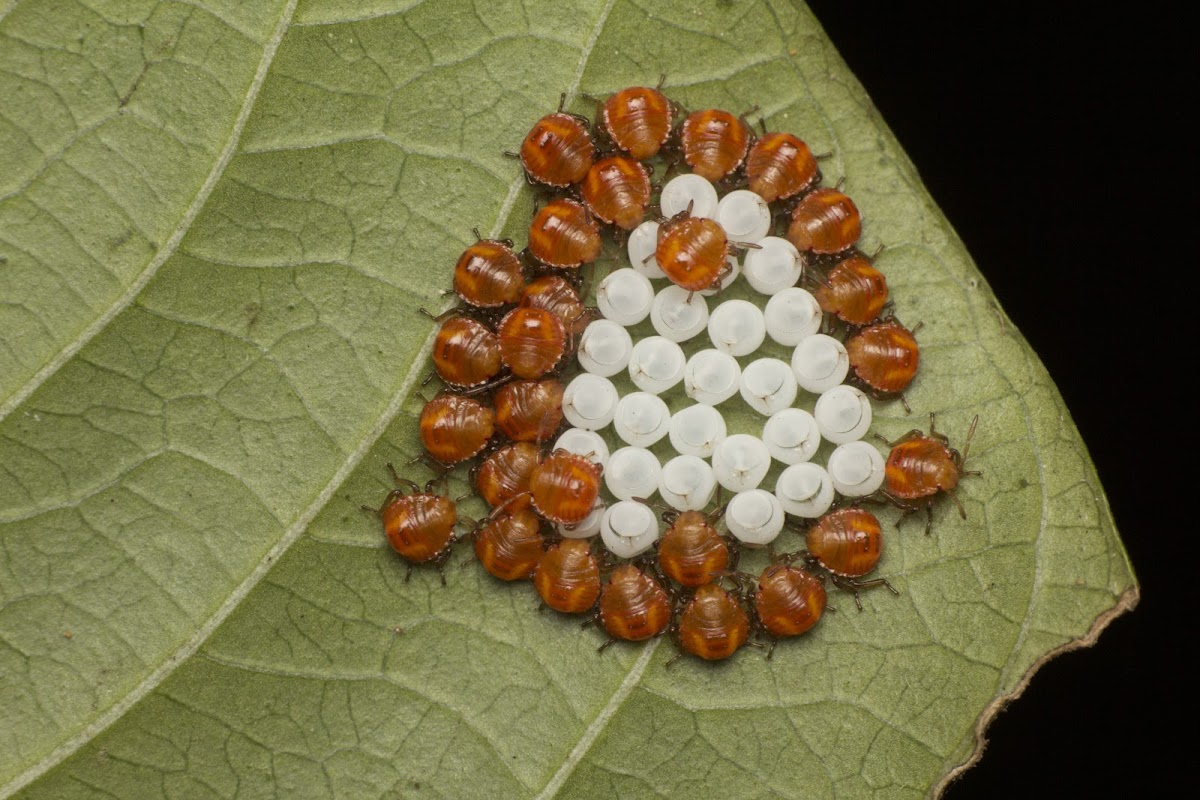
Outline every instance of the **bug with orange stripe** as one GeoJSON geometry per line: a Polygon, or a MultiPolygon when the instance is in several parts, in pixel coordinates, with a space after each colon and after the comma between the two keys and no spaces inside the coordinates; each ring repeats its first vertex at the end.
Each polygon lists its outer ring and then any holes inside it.
{"type": "Polygon", "coordinates": [[[520,260],[514,251],[511,240],[482,239],[476,228],[475,233],[478,241],[467,248],[456,262],[453,279],[453,291],[465,304],[483,309],[492,309],[517,302],[525,286],[525,281],[520,260]]]}
{"type": "Polygon", "coordinates": [[[496,423],[501,432],[511,440],[521,442],[541,442],[550,437],[559,427],[563,418],[562,407],[564,388],[557,378],[545,378],[541,380],[525,380],[512,382],[499,389],[495,395],[496,423]]]}
{"type": "Polygon", "coordinates": [[[421,440],[430,457],[440,465],[449,466],[470,459],[482,451],[494,432],[495,414],[493,409],[474,398],[452,394],[440,394],[423,407],[419,422],[421,440]]]}
{"type": "Polygon", "coordinates": [[[499,340],[497,336],[488,326],[477,320],[464,316],[456,315],[444,320],[436,336],[431,355],[436,372],[447,385],[461,389],[482,385],[497,375],[502,367],[499,340]]]}
{"type": "Polygon", "coordinates": [[[824,313],[833,315],[849,325],[865,326],[878,319],[889,299],[889,292],[885,276],[863,254],[855,253],[839,261],[820,282],[813,293],[824,313]]]}
{"type": "MultiPolygon", "coordinates": [[[[456,539],[454,529],[459,519],[455,503],[448,497],[433,492],[438,479],[432,480],[422,489],[414,482],[399,475],[391,463],[387,465],[397,487],[387,495],[381,507],[362,506],[363,510],[377,514],[381,520],[388,543],[409,565],[405,580],[410,579],[413,564],[432,564],[440,570],[449,557],[456,539]]],[[[441,583],[445,585],[445,575],[441,574],[441,583]]]]}
{"type": "Polygon", "coordinates": [[[597,615],[601,625],[610,638],[598,650],[603,650],[617,640],[632,641],[643,641],[658,635],[667,629],[672,619],[672,607],[671,600],[659,581],[632,564],[625,564],[615,569],[601,591],[597,615]]]}
{"type": "Polygon", "coordinates": [[[530,496],[534,508],[540,516],[552,522],[568,525],[578,524],[593,510],[599,493],[602,468],[589,458],[560,449],[546,456],[533,470],[530,477],[530,496]]]}
{"type": "Polygon", "coordinates": [[[762,629],[771,639],[767,655],[768,660],[772,658],[774,648],[779,639],[798,636],[812,629],[820,619],[826,606],[826,593],[822,576],[783,561],[765,567],[759,578],[755,598],[756,617],[762,629]]]}
{"type": "Polygon", "coordinates": [[[743,587],[738,587],[731,593],[715,582],[700,586],[684,606],[675,630],[675,639],[682,652],[669,662],[668,666],[676,661],[686,653],[708,661],[727,659],[748,642],[750,630],[750,618],[746,611],[747,601],[743,587]]]}
{"type": "Polygon", "coordinates": [[[582,334],[590,320],[590,315],[577,290],[570,281],[559,275],[544,275],[528,282],[519,300],[521,306],[541,309],[550,312],[560,318],[569,337],[576,337],[582,334]]]}
{"type": "Polygon", "coordinates": [[[861,214],[849,196],[835,189],[821,188],[808,193],[794,207],[787,233],[788,240],[801,252],[807,251],[817,254],[831,254],[846,250],[857,243],[861,235],[861,214]]]}
{"type": "Polygon", "coordinates": [[[551,371],[559,362],[567,348],[567,332],[562,320],[552,312],[539,308],[524,306],[511,310],[500,322],[497,330],[501,361],[519,378],[536,379],[551,371]]]}
{"type": "Polygon", "coordinates": [[[595,147],[589,131],[590,121],[582,117],[564,112],[565,94],[560,99],[559,110],[543,117],[536,122],[523,141],[519,156],[526,175],[531,183],[540,183],[557,188],[565,188],[582,180],[593,163],[595,147]]]}
{"type": "Polygon", "coordinates": [[[767,133],[764,127],[764,134],[750,147],[745,160],[745,170],[749,188],[768,202],[790,198],[806,190],[820,181],[821,175],[816,160],[806,143],[792,134],[784,132],[767,133]]]}
{"type": "Polygon", "coordinates": [[[553,609],[562,613],[577,614],[586,612],[594,606],[601,592],[601,584],[599,562],[592,553],[588,541],[583,539],[565,539],[545,550],[533,573],[534,586],[543,603],[553,609]]]}
{"type": "Polygon", "coordinates": [[[561,198],[548,203],[536,212],[529,227],[528,250],[539,261],[549,267],[573,269],[595,261],[600,254],[602,243],[600,229],[592,215],[582,203],[572,199],[561,198]]]}
{"type": "Polygon", "coordinates": [[[533,442],[517,442],[491,451],[473,472],[472,479],[478,494],[493,508],[503,505],[511,512],[528,505],[529,480],[533,470],[540,460],[539,449],[533,442]],[[518,495],[524,498],[517,500],[518,495]]]}
{"type": "Polygon", "coordinates": [[[807,530],[805,537],[807,550],[812,560],[829,572],[835,586],[853,594],[858,610],[862,610],[859,590],[884,585],[894,594],[899,594],[885,578],[861,581],[861,577],[872,571],[877,565],[882,553],[882,535],[878,519],[870,512],[855,506],[833,511],[823,516],[807,530]]]}
{"type": "Polygon", "coordinates": [[[878,399],[886,399],[899,396],[906,410],[911,411],[902,393],[914,379],[920,363],[920,350],[914,335],[920,327],[920,323],[910,331],[894,318],[888,318],[883,321],[858,330],[845,343],[850,365],[858,382],[878,399]]]}
{"type": "Polygon", "coordinates": [[[711,581],[718,575],[729,569],[736,551],[732,552],[729,541],[715,530],[714,523],[720,509],[709,515],[699,511],[690,510],[679,512],[672,509],[663,513],[663,520],[669,524],[658,544],[658,555],[660,566],[666,575],[684,587],[695,588],[711,581]]]}
{"type": "Polygon", "coordinates": [[[720,109],[709,109],[691,113],[682,123],[680,129],[680,140],[685,162],[691,167],[693,172],[713,182],[720,180],[735,171],[744,161],[752,135],[751,131],[744,121],[731,113],[720,109]]]}
{"type": "Polygon", "coordinates": [[[978,414],[972,419],[962,453],[951,447],[948,437],[936,431],[934,414],[930,413],[929,435],[918,429],[913,430],[894,442],[883,439],[891,448],[885,467],[885,485],[882,493],[885,498],[904,510],[897,526],[910,515],[923,508],[927,514],[926,535],[930,535],[933,518],[933,504],[941,493],[948,494],[957,507],[962,518],[966,520],[966,511],[954,492],[962,476],[976,476],[982,473],[963,469],[979,419],[978,414]]]}
{"type": "Polygon", "coordinates": [[[643,160],[651,158],[657,154],[670,137],[674,118],[678,109],[661,91],[661,82],[658,88],[634,87],[625,88],[613,94],[602,105],[598,122],[602,130],[618,148],[636,159],[643,160]]]}
{"type": "Polygon", "coordinates": [[[596,161],[588,172],[581,185],[581,194],[587,207],[596,218],[626,231],[634,230],[643,220],[651,197],[650,174],[648,168],[636,159],[619,156],[613,156],[596,161]]]}
{"type": "Polygon", "coordinates": [[[541,532],[542,522],[529,508],[522,508],[508,513],[494,514],[475,530],[473,536],[476,557],[488,573],[501,580],[513,581],[531,578],[541,559],[545,546],[545,538],[541,532]]]}

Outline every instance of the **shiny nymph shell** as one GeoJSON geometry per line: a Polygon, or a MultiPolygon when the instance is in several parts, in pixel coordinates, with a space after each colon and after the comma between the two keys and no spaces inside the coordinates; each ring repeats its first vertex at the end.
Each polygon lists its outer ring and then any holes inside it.
{"type": "Polygon", "coordinates": [[[484,324],[468,317],[454,316],[444,321],[436,336],[432,350],[432,358],[436,371],[445,383],[453,387],[464,388],[483,384],[499,373],[502,365],[498,337],[484,324]]]}
{"type": "Polygon", "coordinates": [[[885,276],[863,256],[852,256],[837,263],[813,293],[823,312],[836,315],[840,319],[852,325],[866,325],[879,318],[889,297],[885,276]]]}
{"type": "Polygon", "coordinates": [[[913,500],[935,495],[939,492],[952,490],[957,486],[960,475],[959,467],[955,462],[953,451],[939,440],[923,435],[896,444],[891,450],[885,466],[886,485],[888,493],[902,500],[913,500]]]}
{"type": "Polygon", "coordinates": [[[642,87],[630,87],[613,94],[604,104],[600,123],[618,148],[641,160],[650,158],[656,154],[669,137],[674,113],[670,101],[660,92],[654,89],[642,87]]]}
{"type": "Polygon", "coordinates": [[[454,395],[442,395],[427,403],[422,410],[419,425],[422,442],[429,454],[440,463],[450,465],[469,459],[481,451],[494,432],[495,415],[493,410],[473,398],[454,395]]]}
{"type": "Polygon", "coordinates": [[[467,304],[483,308],[493,308],[516,302],[520,296],[525,283],[519,259],[508,244],[494,240],[480,240],[466,249],[455,266],[453,282],[455,293],[467,304]]]}
{"type": "Polygon", "coordinates": [[[641,641],[657,635],[665,630],[671,619],[672,611],[668,596],[658,582],[634,566],[627,564],[617,568],[603,588],[599,603],[599,619],[606,632],[613,638],[631,641],[641,641]]]}
{"type": "Polygon", "coordinates": [[[690,291],[704,290],[715,284],[726,267],[728,240],[724,231],[716,221],[707,218],[683,217],[666,222],[660,228],[655,257],[660,268],[672,282],[690,291]]]}
{"type": "Polygon", "coordinates": [[[500,353],[504,364],[519,378],[532,379],[538,378],[553,369],[562,356],[566,346],[566,331],[561,319],[549,311],[528,307],[520,307],[508,313],[501,321],[498,327],[500,353]]]}
{"type": "Polygon", "coordinates": [[[904,391],[913,380],[919,367],[920,355],[919,346],[911,331],[892,318],[862,329],[846,341],[846,347],[852,370],[862,383],[879,393],[889,395],[904,391]]]}
{"type": "Polygon", "coordinates": [[[709,583],[697,589],[693,598],[685,607],[680,619],[678,633],[680,646],[684,651],[706,660],[719,660],[729,657],[747,641],[749,633],[749,617],[736,598],[714,583],[709,583]]]}
{"type": "Polygon", "coordinates": [[[437,559],[451,545],[457,514],[453,501],[446,497],[429,493],[404,494],[399,491],[393,491],[388,496],[379,512],[388,542],[394,550],[411,563],[422,563],[437,559]]]}
{"type": "Polygon", "coordinates": [[[698,511],[684,511],[676,517],[659,542],[659,561],[664,573],[673,580],[685,587],[699,587],[711,581],[715,573],[719,573],[728,568],[730,561],[729,546],[709,522],[705,514],[698,511]]]}
{"type": "Polygon", "coordinates": [[[540,380],[526,380],[509,383],[498,390],[495,395],[496,425],[505,436],[514,441],[537,442],[545,441],[557,430],[563,419],[562,405],[564,389],[560,381],[553,377],[540,380]]]}
{"type": "Polygon", "coordinates": [[[597,161],[589,170],[581,186],[581,194],[588,208],[596,218],[628,231],[637,227],[643,221],[651,193],[649,173],[641,163],[631,158],[616,156],[597,161]]]}
{"type": "Polygon", "coordinates": [[[861,234],[861,217],[857,208],[851,199],[843,193],[833,189],[823,188],[809,193],[795,207],[786,236],[798,250],[823,254],[836,253],[855,245],[861,234]]]}
{"type": "Polygon", "coordinates": [[[809,552],[826,569],[836,575],[847,577],[858,577],[866,574],[875,568],[881,556],[882,542],[881,529],[878,519],[868,511],[858,508],[843,508],[824,515],[806,534],[806,546],[809,552]]]}
{"type": "Polygon", "coordinates": [[[750,139],[750,131],[740,119],[727,111],[712,109],[693,112],[683,122],[681,132],[681,142],[685,160],[695,173],[711,181],[717,181],[734,171],[745,158],[750,139]]]}
{"type": "Polygon", "coordinates": [[[808,146],[793,134],[782,132],[774,132],[766,134],[755,142],[746,156],[746,174],[750,189],[768,202],[791,197],[805,190],[819,179],[818,165],[808,146]]]}
{"type": "Polygon", "coordinates": [[[506,581],[522,580],[531,577],[542,557],[545,542],[540,530],[541,522],[531,510],[523,509],[489,521],[474,533],[474,548],[477,559],[491,575],[506,581]]]}
{"type": "Polygon", "coordinates": [[[811,629],[819,620],[825,608],[827,599],[824,584],[821,580],[807,571],[798,567],[773,564],[765,569],[759,579],[755,599],[756,610],[759,620],[768,633],[776,637],[788,637],[800,635],[811,629]]]}
{"type": "Polygon", "coordinates": [[[576,201],[568,199],[558,199],[551,202],[537,211],[530,225],[528,242],[529,250],[537,259],[548,266],[564,268],[572,268],[595,261],[601,251],[601,237],[598,225],[583,205],[576,201]]]}
{"type": "Polygon", "coordinates": [[[581,522],[591,511],[599,494],[601,467],[585,457],[564,451],[556,451],[548,456],[533,470],[530,480],[530,489],[535,510],[544,518],[553,522],[571,524],[581,522]]]}
{"type": "Polygon", "coordinates": [[[599,566],[595,557],[591,554],[588,541],[580,539],[566,539],[545,551],[534,572],[533,579],[535,588],[544,603],[552,609],[565,613],[583,613],[592,608],[601,592],[599,566]]]}
{"type": "Polygon", "coordinates": [[[586,309],[575,288],[563,277],[555,275],[546,275],[531,281],[524,289],[519,301],[521,306],[546,310],[559,317],[570,335],[577,336],[584,331],[588,323],[588,316],[586,309]]]}
{"type": "Polygon", "coordinates": [[[536,123],[523,141],[520,153],[521,162],[528,176],[535,181],[557,187],[566,187],[583,179],[592,164],[595,148],[587,128],[583,121],[569,114],[557,112],[545,116],[536,123]]]}
{"type": "MultiPolygon", "coordinates": [[[[476,491],[490,506],[494,508],[529,490],[530,477],[539,460],[539,450],[535,444],[528,442],[518,442],[494,451],[485,458],[475,474],[476,491]]],[[[507,507],[512,512],[529,504],[526,497],[512,501],[507,507]]]]}

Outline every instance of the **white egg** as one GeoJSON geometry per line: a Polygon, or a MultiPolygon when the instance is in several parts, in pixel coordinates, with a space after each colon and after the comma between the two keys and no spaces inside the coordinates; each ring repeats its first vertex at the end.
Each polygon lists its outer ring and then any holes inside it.
{"type": "Polygon", "coordinates": [[[601,520],[605,511],[605,505],[601,499],[597,499],[595,506],[583,520],[573,526],[562,523],[557,523],[556,528],[559,534],[566,538],[589,538],[600,532],[601,520]]]}
{"type": "Polygon", "coordinates": [[[631,268],[622,268],[610,272],[599,284],[596,291],[597,306],[604,317],[623,326],[628,327],[640,323],[649,315],[654,296],[654,290],[648,278],[643,274],[631,268]]]}
{"type": "Polygon", "coordinates": [[[701,294],[689,291],[679,286],[672,284],[659,291],[655,297],[651,307],[650,315],[651,323],[658,334],[674,342],[683,342],[692,338],[705,329],[709,316],[707,302],[701,294]]]}
{"type": "Polygon", "coordinates": [[[718,207],[718,194],[713,184],[701,176],[693,173],[685,173],[673,178],[664,185],[661,193],[660,208],[665,217],[670,218],[687,210],[690,202],[692,217],[714,218],[718,207]]]}
{"type": "Polygon", "coordinates": [[[697,404],[681,410],[672,416],[669,431],[669,438],[672,446],[678,453],[705,458],[711,456],[715,447],[726,435],[726,425],[723,415],[710,405],[697,404]]]}
{"type": "Polygon", "coordinates": [[[645,504],[630,500],[623,500],[615,503],[604,512],[600,527],[601,539],[607,549],[619,558],[632,558],[650,549],[659,536],[659,527],[657,515],[645,504]]]}
{"type": "Polygon", "coordinates": [[[794,351],[791,364],[799,386],[809,392],[819,394],[842,383],[849,371],[849,358],[845,347],[841,342],[825,334],[814,334],[801,340],[794,351]]]}
{"type": "Polygon", "coordinates": [[[846,497],[859,497],[872,494],[882,486],[885,476],[885,461],[877,449],[866,441],[858,440],[839,445],[831,454],[827,463],[827,468],[835,490],[846,497]]]}
{"type": "Polygon", "coordinates": [[[716,221],[723,227],[730,241],[735,242],[758,242],[766,236],[771,227],[772,218],[771,211],[766,201],[756,193],[746,190],[734,190],[722,197],[718,203],[715,216],[716,221]]]}
{"type": "Polygon", "coordinates": [[[819,303],[811,293],[804,289],[796,287],[784,289],[771,297],[766,306],[764,314],[767,333],[774,341],[786,346],[795,346],[803,339],[814,334],[819,330],[822,320],[822,313],[819,303]]]}
{"type": "Polygon", "coordinates": [[[746,278],[754,290],[762,294],[773,295],[788,288],[794,287],[803,270],[803,261],[798,250],[788,240],[778,237],[768,236],[759,241],[759,248],[749,250],[744,259],[743,268],[746,278]]]}
{"type": "Polygon", "coordinates": [[[813,415],[823,438],[835,444],[842,444],[862,438],[869,429],[872,418],[872,408],[869,400],[861,390],[847,385],[841,385],[828,390],[821,394],[816,403],[813,415]]]}
{"type": "Polygon", "coordinates": [[[633,346],[631,336],[625,328],[612,321],[602,319],[591,322],[580,337],[577,350],[577,357],[580,364],[586,372],[604,377],[610,377],[625,369],[629,361],[633,346]]]}
{"type": "Polygon", "coordinates": [[[628,365],[628,370],[631,380],[640,390],[654,394],[660,394],[670,389],[682,380],[686,363],[686,358],[680,345],[664,337],[658,336],[650,336],[642,339],[635,344],[628,365]]]}
{"type": "Polygon", "coordinates": [[[715,478],[725,488],[734,492],[743,492],[757,487],[765,477],[771,463],[771,456],[765,444],[757,437],[746,434],[735,434],[726,437],[713,449],[712,460],[712,467],[715,478]]]}
{"type": "Polygon", "coordinates": [[[664,437],[668,432],[671,415],[665,402],[656,395],[643,392],[634,392],[619,399],[613,423],[617,434],[627,444],[638,447],[650,447],[664,437]]]}
{"type": "Polygon", "coordinates": [[[809,412],[799,408],[786,408],[772,415],[766,422],[763,432],[763,440],[774,458],[785,464],[796,464],[809,461],[816,452],[821,442],[821,436],[815,420],[809,412]]]}
{"type": "Polygon", "coordinates": [[[815,519],[823,515],[831,507],[834,497],[834,490],[830,476],[824,468],[814,463],[801,463],[787,467],[776,481],[775,494],[786,512],[799,517],[815,519]]]}
{"type": "Polygon", "coordinates": [[[595,432],[577,428],[569,428],[556,441],[554,449],[560,449],[589,458],[593,462],[603,466],[609,458],[609,448],[603,439],[595,432]]]}
{"type": "Polygon", "coordinates": [[[608,378],[584,372],[578,375],[567,385],[563,393],[562,406],[563,414],[572,426],[589,430],[600,430],[612,421],[618,400],[618,393],[613,383],[608,378]]]}
{"type": "Polygon", "coordinates": [[[666,277],[658,265],[655,255],[657,247],[658,231],[660,226],[657,221],[647,220],[642,223],[630,233],[627,245],[627,250],[632,268],[650,279],[661,279],[666,277]]]}
{"type": "Polygon", "coordinates": [[[604,477],[608,491],[620,500],[627,500],[638,498],[650,499],[657,490],[661,472],[661,465],[658,458],[649,450],[641,447],[626,446],[618,449],[612,453],[605,467],[604,477]]]}
{"type": "Polygon", "coordinates": [[[736,494],[729,502],[726,508],[724,518],[727,527],[732,535],[743,543],[753,546],[767,545],[776,539],[784,527],[785,515],[782,504],[774,494],[761,489],[753,489],[736,494]]]}
{"type": "Polygon", "coordinates": [[[749,406],[761,414],[769,416],[792,405],[797,397],[797,384],[795,376],[790,366],[781,360],[773,358],[762,358],[752,362],[742,370],[740,382],[740,392],[742,397],[749,406]]]}
{"type": "Polygon", "coordinates": [[[716,349],[734,356],[745,356],[755,351],[764,342],[766,330],[763,312],[755,305],[745,300],[730,300],[721,303],[711,311],[707,327],[710,339],[716,349]]]}
{"type": "Polygon", "coordinates": [[[735,358],[727,353],[714,349],[700,350],[689,358],[685,366],[683,381],[686,394],[697,402],[714,406],[723,402],[739,392],[741,369],[735,358]]]}
{"type": "Polygon", "coordinates": [[[677,510],[702,510],[708,505],[716,489],[716,482],[712,469],[708,463],[695,456],[682,455],[674,458],[663,465],[659,487],[660,494],[666,503],[677,510]]]}

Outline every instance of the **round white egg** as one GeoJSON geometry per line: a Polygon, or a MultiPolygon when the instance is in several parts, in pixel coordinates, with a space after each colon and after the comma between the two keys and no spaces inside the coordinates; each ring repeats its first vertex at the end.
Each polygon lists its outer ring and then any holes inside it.
{"type": "Polygon", "coordinates": [[[767,333],[774,341],[786,346],[795,346],[803,339],[815,334],[819,330],[822,320],[822,311],[816,298],[806,290],[795,286],[786,288],[772,296],[766,305],[764,312],[767,333]]]}
{"type": "Polygon", "coordinates": [[[654,394],[660,394],[669,390],[682,380],[687,360],[680,345],[664,337],[658,336],[650,336],[642,339],[635,344],[628,365],[628,370],[631,380],[640,390],[654,394]]]}
{"type": "Polygon", "coordinates": [[[656,395],[643,392],[634,392],[619,399],[613,422],[616,433],[627,444],[638,447],[650,447],[664,437],[668,432],[671,415],[665,402],[656,395]]]}
{"type": "Polygon", "coordinates": [[[771,211],[766,201],[754,192],[746,190],[734,190],[722,197],[717,204],[715,218],[725,231],[729,240],[736,243],[745,242],[757,243],[765,237],[771,228],[772,216],[771,211]]]}
{"type": "Polygon", "coordinates": [[[608,491],[620,500],[630,500],[636,498],[650,499],[657,490],[661,472],[661,465],[658,459],[650,450],[641,447],[627,446],[618,449],[611,454],[605,467],[604,477],[608,491]]]}
{"type": "Polygon", "coordinates": [[[708,463],[695,456],[682,455],[674,458],[663,465],[659,487],[660,494],[666,503],[677,510],[702,510],[708,505],[716,489],[716,482],[712,469],[708,463]]]}
{"type": "Polygon", "coordinates": [[[560,449],[589,458],[593,462],[602,466],[607,463],[609,456],[609,449],[603,438],[593,431],[586,430],[579,428],[568,428],[556,441],[554,449],[560,449]]]}
{"type": "Polygon", "coordinates": [[[788,514],[805,518],[819,518],[831,507],[834,497],[834,490],[830,476],[824,468],[817,464],[807,462],[790,466],[782,472],[776,482],[775,494],[788,514]]]}
{"type": "Polygon", "coordinates": [[[664,217],[671,218],[687,210],[691,203],[691,217],[714,218],[718,207],[718,194],[713,184],[701,176],[694,173],[684,173],[673,178],[664,185],[661,192],[660,207],[664,217]]]}
{"type": "Polygon", "coordinates": [[[597,499],[595,506],[583,520],[573,526],[562,523],[557,523],[556,528],[559,534],[566,538],[589,538],[600,532],[601,520],[605,511],[605,506],[602,500],[597,499]]]}
{"type": "Polygon", "coordinates": [[[697,352],[689,358],[685,366],[683,381],[686,394],[698,403],[715,406],[723,402],[739,392],[741,369],[735,358],[727,353],[714,349],[706,349],[697,352]]]}
{"type": "Polygon", "coordinates": [[[757,350],[762,344],[765,338],[766,331],[763,313],[756,305],[744,300],[727,300],[711,311],[707,327],[710,339],[716,349],[734,356],[745,356],[757,350]]]}
{"type": "Polygon", "coordinates": [[[657,293],[651,306],[650,318],[655,331],[661,336],[674,342],[683,342],[692,338],[705,329],[709,316],[707,302],[700,293],[689,291],[673,284],[664,288],[657,293]]]}
{"type": "Polygon", "coordinates": [[[744,544],[755,546],[767,545],[776,539],[784,527],[785,515],[782,504],[774,494],[761,489],[753,489],[736,494],[729,502],[726,508],[724,518],[727,527],[732,535],[744,544]]]}
{"type": "Polygon", "coordinates": [[[739,389],[742,397],[749,406],[759,413],[768,416],[791,406],[795,401],[797,394],[797,384],[795,376],[790,366],[781,360],[773,358],[762,358],[752,362],[742,370],[739,389]]]}
{"type": "Polygon", "coordinates": [[[799,386],[809,392],[819,394],[842,383],[849,371],[849,358],[845,347],[841,342],[825,334],[814,334],[801,340],[793,353],[791,364],[799,386]]]}
{"type": "Polygon", "coordinates": [[[649,315],[654,296],[654,290],[648,278],[643,274],[631,268],[621,268],[611,272],[601,281],[596,290],[597,305],[602,315],[607,319],[626,327],[640,323],[649,315]]]}
{"type": "Polygon", "coordinates": [[[835,490],[846,497],[860,497],[872,494],[882,486],[885,476],[885,461],[877,449],[866,441],[858,440],[840,445],[832,452],[827,463],[827,468],[835,490]]]}
{"type": "Polygon", "coordinates": [[[768,236],[758,242],[759,248],[749,250],[744,259],[743,270],[747,280],[755,291],[763,294],[772,295],[795,286],[803,271],[803,263],[799,251],[788,240],[778,237],[768,236]]]}
{"type": "Polygon", "coordinates": [[[602,518],[600,529],[601,539],[607,549],[619,558],[632,558],[650,549],[659,536],[658,517],[649,507],[642,503],[630,500],[623,500],[615,503],[606,510],[602,518]]]}
{"type": "Polygon", "coordinates": [[[763,439],[772,456],[781,462],[790,465],[809,461],[817,451],[821,442],[821,436],[815,420],[810,413],[802,409],[793,407],[784,409],[773,414],[766,422],[763,432],[763,439]]]}
{"type": "Polygon", "coordinates": [[[672,416],[669,431],[669,438],[672,446],[678,453],[706,458],[712,455],[715,447],[725,438],[727,429],[723,415],[710,405],[696,404],[683,409],[672,416]]]}
{"type": "Polygon", "coordinates": [[[610,320],[601,319],[591,322],[580,337],[577,350],[577,358],[581,366],[586,372],[604,377],[610,377],[624,370],[628,365],[633,345],[631,336],[625,328],[610,320]]]}
{"type": "Polygon", "coordinates": [[[648,220],[642,223],[630,233],[627,245],[627,251],[632,268],[650,279],[662,279],[666,277],[659,266],[655,257],[657,246],[659,226],[658,221],[648,220]]]}
{"type": "Polygon", "coordinates": [[[765,444],[757,437],[746,434],[734,434],[726,437],[714,448],[712,455],[712,467],[715,478],[724,487],[733,492],[742,492],[757,488],[766,475],[771,463],[771,456],[765,444]]]}
{"type": "Polygon", "coordinates": [[[863,392],[855,387],[847,385],[840,385],[826,391],[817,399],[813,415],[823,438],[835,444],[842,444],[862,438],[868,432],[872,419],[872,408],[869,400],[863,392]]]}
{"type": "Polygon", "coordinates": [[[562,406],[563,414],[572,426],[589,430],[600,430],[612,421],[618,400],[618,393],[613,383],[608,378],[584,372],[578,375],[567,385],[563,393],[562,406]]]}

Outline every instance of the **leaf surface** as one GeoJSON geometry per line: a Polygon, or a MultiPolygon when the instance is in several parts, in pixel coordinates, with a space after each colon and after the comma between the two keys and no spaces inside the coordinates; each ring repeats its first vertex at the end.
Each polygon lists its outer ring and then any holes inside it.
{"type": "MultiPolygon", "coordinates": [[[[0,149],[11,155],[0,182],[0,785],[31,796],[238,795],[647,796],[924,796],[975,753],[979,727],[1049,653],[1091,638],[1111,615],[1136,603],[1137,586],[1084,447],[1043,367],[1009,322],[894,140],[807,10],[779,1],[649,9],[633,2],[232,2],[16,2],[0,8],[0,86],[15,102],[0,116],[0,149]],[[386,490],[384,464],[413,458],[431,325],[416,309],[434,308],[473,226],[523,240],[533,201],[514,164],[502,156],[565,91],[599,95],[666,74],[670,94],[689,107],[758,108],[770,127],[801,134],[864,211],[866,250],[888,245],[880,259],[902,319],[922,322],[923,371],[908,397],[918,415],[932,409],[957,443],[974,413],[982,416],[970,463],[985,474],[961,484],[968,520],[940,504],[932,537],[889,527],[881,570],[902,594],[867,593],[861,615],[847,602],[803,641],[781,644],[770,663],[750,651],[721,666],[686,662],[664,671],[670,645],[616,646],[597,657],[598,634],[535,609],[528,586],[499,586],[474,565],[450,569],[448,589],[423,570],[410,581],[360,504],[376,504],[386,490]]],[[[891,404],[876,406],[876,429],[893,438],[921,422],[891,404]]],[[[754,431],[761,422],[745,411],[731,413],[730,428],[754,431]]]]}

